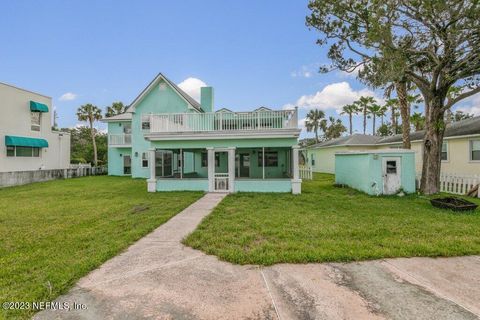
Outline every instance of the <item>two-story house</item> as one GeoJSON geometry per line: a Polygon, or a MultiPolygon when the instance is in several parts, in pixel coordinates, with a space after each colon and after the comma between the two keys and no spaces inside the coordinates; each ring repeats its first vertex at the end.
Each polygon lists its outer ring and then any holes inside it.
{"type": "Polygon", "coordinates": [[[193,190],[228,192],[246,191],[261,192],[301,192],[301,182],[299,178],[298,157],[299,150],[297,142],[299,134],[297,110],[271,110],[267,108],[260,108],[251,112],[233,112],[225,108],[215,111],[214,104],[213,88],[207,87],[201,88],[200,104],[162,74],[158,75],[128,107],[125,113],[104,119],[108,124],[108,170],[110,175],[127,175],[133,178],[146,178],[148,183],[148,191],[193,190]]]}
{"type": "Polygon", "coordinates": [[[1,112],[0,123],[0,172],[27,171],[46,169],[64,169],[69,167],[70,161],[70,134],[63,132],[57,132],[52,130],[51,104],[52,100],[50,97],[19,88],[5,83],[0,83],[0,108],[1,112]]]}

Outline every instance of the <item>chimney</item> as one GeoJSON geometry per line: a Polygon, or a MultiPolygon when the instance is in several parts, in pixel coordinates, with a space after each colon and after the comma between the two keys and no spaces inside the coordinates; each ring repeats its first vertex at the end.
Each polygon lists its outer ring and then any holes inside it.
{"type": "Polygon", "coordinates": [[[213,87],[201,87],[201,96],[200,100],[202,109],[206,112],[213,112],[214,106],[214,104],[213,87]]]}

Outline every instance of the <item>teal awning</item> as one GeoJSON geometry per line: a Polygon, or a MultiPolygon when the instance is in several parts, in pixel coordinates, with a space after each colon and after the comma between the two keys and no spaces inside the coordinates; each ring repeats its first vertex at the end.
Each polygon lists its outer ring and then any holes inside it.
{"type": "Polygon", "coordinates": [[[38,102],[32,101],[30,101],[30,110],[33,112],[48,112],[48,110],[49,110],[47,105],[38,102]]]}
{"type": "Polygon", "coordinates": [[[5,136],[5,145],[8,146],[12,146],[33,147],[44,148],[48,147],[48,141],[44,139],[36,138],[23,137],[13,136],[5,136]]]}

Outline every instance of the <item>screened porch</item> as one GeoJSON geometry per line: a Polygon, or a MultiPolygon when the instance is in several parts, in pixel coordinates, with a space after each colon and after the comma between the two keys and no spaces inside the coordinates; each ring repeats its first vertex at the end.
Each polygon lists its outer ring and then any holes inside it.
{"type": "MultiPolygon", "coordinates": [[[[235,167],[234,172],[235,179],[290,179],[293,177],[292,168],[292,148],[283,147],[285,148],[236,148],[234,153],[235,159],[234,163],[235,167]]],[[[208,179],[208,149],[157,149],[155,152],[155,174],[156,178],[165,179],[208,179]]],[[[228,151],[214,150],[214,174],[229,174],[229,158],[228,151]]]]}

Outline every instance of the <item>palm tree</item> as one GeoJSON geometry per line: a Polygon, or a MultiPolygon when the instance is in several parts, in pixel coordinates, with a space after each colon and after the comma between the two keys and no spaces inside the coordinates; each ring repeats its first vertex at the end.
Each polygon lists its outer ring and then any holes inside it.
{"type": "Polygon", "coordinates": [[[398,107],[398,100],[394,98],[392,98],[387,100],[385,105],[384,106],[385,108],[390,109],[391,115],[391,122],[393,134],[397,134],[398,132],[398,117],[399,115],[397,105],[398,107]]]}
{"type": "Polygon", "coordinates": [[[368,96],[363,96],[358,100],[353,103],[359,108],[359,109],[363,114],[363,134],[366,134],[367,116],[369,115],[368,108],[371,105],[376,104],[376,100],[372,97],[368,96]]]}
{"type": "Polygon", "coordinates": [[[120,114],[124,113],[126,110],[126,108],[123,103],[118,101],[119,102],[113,102],[112,105],[107,107],[107,110],[105,114],[105,117],[111,117],[120,114]]]}
{"type": "Polygon", "coordinates": [[[381,106],[381,107],[377,115],[377,116],[381,117],[381,125],[383,126],[385,124],[384,121],[384,117],[386,116],[387,108],[385,106],[381,106]]]}
{"type": "Polygon", "coordinates": [[[371,105],[367,107],[368,111],[372,116],[373,122],[372,135],[375,135],[376,133],[376,117],[381,115],[382,108],[380,105],[376,104],[371,104],[371,105]]]}
{"type": "Polygon", "coordinates": [[[354,104],[348,104],[344,106],[343,105],[341,115],[343,115],[347,114],[349,117],[349,130],[351,136],[353,134],[352,121],[353,115],[357,115],[359,111],[358,107],[354,104]]]}
{"type": "Polygon", "coordinates": [[[95,139],[96,131],[93,126],[95,121],[102,119],[101,109],[94,105],[90,104],[86,104],[79,107],[76,114],[79,121],[84,121],[88,122],[90,129],[93,147],[94,155],[94,163],[96,167],[98,164],[97,152],[97,148],[95,139]]]}
{"type": "MultiPolygon", "coordinates": [[[[340,137],[343,133],[347,131],[347,129],[343,124],[341,120],[342,119],[335,119],[334,117],[330,116],[329,118],[330,124],[326,127],[325,132],[326,139],[329,140],[334,139],[340,137]]],[[[324,122],[326,126],[327,120],[325,118],[324,122]]]]}
{"type": "Polygon", "coordinates": [[[415,131],[419,131],[424,129],[425,121],[425,117],[419,112],[414,112],[412,116],[411,114],[410,121],[413,124],[415,131]]]}
{"type": "Polygon", "coordinates": [[[325,117],[325,113],[323,111],[316,109],[312,109],[314,110],[310,110],[306,116],[305,125],[308,133],[313,131],[315,133],[315,137],[317,144],[319,141],[318,134],[319,128],[320,130],[323,126],[322,125],[322,121],[325,117]]]}

